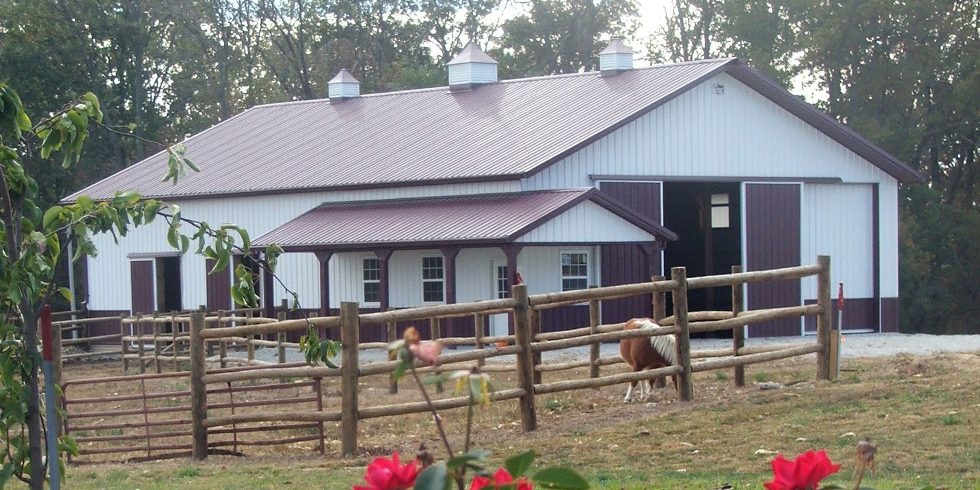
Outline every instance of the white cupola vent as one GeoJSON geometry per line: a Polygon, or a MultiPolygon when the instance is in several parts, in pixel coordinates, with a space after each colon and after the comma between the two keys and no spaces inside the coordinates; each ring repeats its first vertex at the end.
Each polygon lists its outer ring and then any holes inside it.
{"type": "Polygon", "coordinates": [[[351,98],[359,97],[359,81],[349,72],[343,68],[337,75],[328,82],[328,96],[330,100],[340,101],[351,98]]]}
{"type": "Polygon", "coordinates": [[[497,61],[486,54],[471,40],[448,64],[449,84],[451,90],[466,90],[479,85],[488,84],[497,82],[497,61]]]}
{"type": "Polygon", "coordinates": [[[608,46],[599,53],[599,67],[602,75],[613,75],[633,69],[633,61],[634,51],[617,38],[613,38],[610,42],[608,46]]]}

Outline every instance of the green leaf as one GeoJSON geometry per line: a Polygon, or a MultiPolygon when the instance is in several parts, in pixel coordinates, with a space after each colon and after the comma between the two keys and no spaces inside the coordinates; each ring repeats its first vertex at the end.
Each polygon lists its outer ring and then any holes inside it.
{"type": "Polygon", "coordinates": [[[73,297],[72,293],[69,288],[64,287],[60,287],[58,290],[61,295],[68,301],[71,302],[73,297]]]}
{"type": "Polygon", "coordinates": [[[544,469],[536,473],[532,478],[535,483],[542,488],[561,490],[585,490],[589,489],[589,485],[587,481],[575,472],[570,469],[555,467],[544,469]]]}
{"type": "Polygon", "coordinates": [[[48,209],[44,214],[42,220],[42,228],[47,231],[52,231],[60,221],[60,215],[64,208],[56,205],[48,209]]]}
{"type": "Polygon", "coordinates": [[[515,455],[507,459],[504,464],[505,469],[515,478],[524,475],[530,467],[536,457],[534,450],[531,450],[515,455]]]}
{"type": "Polygon", "coordinates": [[[447,468],[442,462],[428,466],[416,479],[414,489],[417,490],[444,490],[449,488],[450,482],[447,476],[447,468]]]}
{"type": "Polygon", "coordinates": [[[453,469],[465,466],[472,462],[484,460],[489,455],[489,451],[479,450],[475,450],[457,456],[447,461],[446,465],[449,469],[453,469]]]}

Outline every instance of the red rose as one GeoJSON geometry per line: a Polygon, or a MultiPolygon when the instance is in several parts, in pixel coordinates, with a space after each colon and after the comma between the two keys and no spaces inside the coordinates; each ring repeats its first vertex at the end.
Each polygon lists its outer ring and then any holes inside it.
{"type": "Polygon", "coordinates": [[[391,458],[379,457],[374,459],[366,468],[364,478],[366,486],[355,485],[352,490],[407,490],[412,488],[418,474],[418,468],[414,460],[403,465],[400,464],[398,452],[394,452],[391,458]]]}
{"type": "Polygon", "coordinates": [[[810,450],[800,455],[794,460],[788,460],[779,454],[771,463],[774,475],[773,480],[764,484],[767,490],[818,490],[820,480],[840,470],[841,465],[832,463],[825,451],[810,450]]]}
{"type": "Polygon", "coordinates": [[[493,479],[481,476],[475,476],[471,484],[470,490],[493,489],[497,489],[502,488],[507,485],[516,483],[516,490],[533,490],[533,484],[528,481],[526,477],[520,477],[515,483],[513,478],[505,468],[499,468],[497,472],[493,475],[493,479]]]}

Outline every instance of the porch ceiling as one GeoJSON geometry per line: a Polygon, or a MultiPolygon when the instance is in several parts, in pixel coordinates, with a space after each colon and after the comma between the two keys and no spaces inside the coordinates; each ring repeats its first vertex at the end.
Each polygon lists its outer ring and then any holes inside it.
{"type": "MultiPolygon", "coordinates": [[[[417,248],[455,245],[473,246],[510,244],[541,225],[582,203],[590,201],[615,214],[637,229],[660,240],[677,240],[673,232],[636,214],[626,207],[590,188],[513,193],[326,203],[292,220],[256,239],[253,245],[260,247],[275,243],[290,251],[338,251],[377,248],[417,248]]],[[[595,236],[595,243],[625,241],[614,236],[595,236]]]]}

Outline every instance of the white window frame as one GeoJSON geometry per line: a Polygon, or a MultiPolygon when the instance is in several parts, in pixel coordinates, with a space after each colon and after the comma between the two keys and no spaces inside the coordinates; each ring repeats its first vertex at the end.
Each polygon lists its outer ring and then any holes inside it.
{"type": "Polygon", "coordinates": [[[494,281],[494,299],[506,299],[511,297],[510,284],[512,282],[510,271],[505,271],[504,277],[500,276],[499,268],[507,269],[507,265],[499,265],[499,263],[492,262],[492,270],[494,281]],[[501,289],[502,282],[505,287],[501,289]]]}
{"type": "Polygon", "coordinates": [[[591,280],[591,276],[593,268],[592,254],[590,250],[586,249],[571,249],[567,250],[561,250],[559,254],[558,267],[559,265],[559,291],[566,291],[564,284],[565,279],[585,279],[585,288],[589,287],[591,280]],[[567,254],[572,254],[585,255],[585,260],[586,274],[583,276],[578,275],[574,276],[565,276],[563,269],[563,263],[562,258],[567,254]]]}
{"type": "Polygon", "coordinates": [[[422,304],[426,305],[445,304],[446,297],[445,270],[445,258],[441,255],[423,255],[420,262],[421,267],[420,271],[420,275],[422,287],[420,288],[421,300],[422,304]],[[438,258],[441,262],[442,266],[441,267],[442,274],[440,279],[425,279],[425,260],[433,258],[438,258]],[[437,301],[427,301],[425,298],[425,289],[424,287],[426,283],[437,283],[441,284],[442,295],[442,299],[437,301]]]}
{"type": "Polygon", "coordinates": [[[362,301],[365,305],[379,307],[380,305],[380,290],[381,286],[380,281],[380,269],[381,265],[378,257],[370,255],[365,255],[360,257],[361,288],[360,293],[362,301]],[[378,279],[367,279],[365,275],[365,260],[375,260],[378,264],[378,279]],[[365,285],[370,283],[378,284],[379,292],[379,301],[368,301],[366,297],[365,285]]]}
{"type": "Polygon", "coordinates": [[[710,229],[727,229],[731,228],[731,193],[726,192],[724,193],[712,193],[709,198],[710,216],[710,229]],[[724,225],[717,223],[715,211],[718,210],[720,215],[722,209],[724,211],[724,225]],[[715,196],[725,196],[725,203],[715,203],[715,196]]]}

